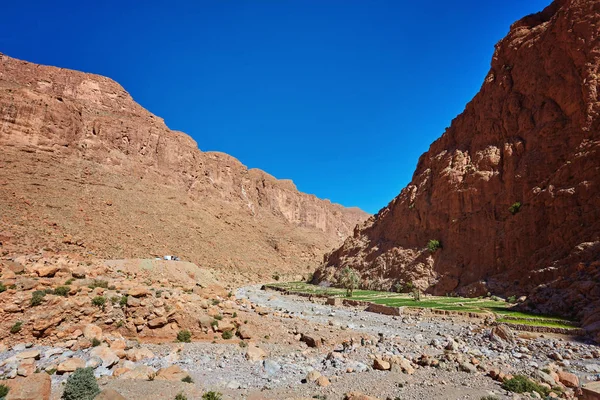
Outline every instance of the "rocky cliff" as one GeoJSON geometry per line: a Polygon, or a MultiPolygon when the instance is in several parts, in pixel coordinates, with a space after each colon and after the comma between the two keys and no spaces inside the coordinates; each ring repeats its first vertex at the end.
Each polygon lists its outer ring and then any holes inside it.
{"type": "Polygon", "coordinates": [[[524,18],[511,26],[508,36],[497,44],[489,72],[479,92],[443,134],[420,159],[412,180],[391,203],[357,229],[339,249],[328,255],[316,276],[316,280],[333,280],[341,267],[350,266],[360,271],[364,285],[389,289],[397,283],[413,282],[427,292],[442,295],[453,292],[475,297],[490,292],[501,295],[530,295],[530,307],[547,312],[576,315],[589,327],[600,324],[600,105],[599,97],[600,35],[600,0],[558,0],[541,12],[524,18]],[[427,246],[430,240],[438,240],[442,248],[430,250],[427,246]]]}
{"type": "Polygon", "coordinates": [[[0,205],[3,211],[0,217],[0,238],[5,252],[16,251],[18,246],[61,248],[71,246],[105,257],[145,257],[172,253],[203,266],[220,267],[246,276],[271,275],[274,271],[303,273],[314,267],[324,252],[338,245],[367,214],[358,209],[346,208],[298,191],[290,180],[279,180],[260,170],[247,168],[234,158],[222,153],[200,151],[194,140],[184,133],[169,130],[162,120],[141,107],[119,84],[105,77],[59,68],[38,65],[0,55],[0,205]]]}

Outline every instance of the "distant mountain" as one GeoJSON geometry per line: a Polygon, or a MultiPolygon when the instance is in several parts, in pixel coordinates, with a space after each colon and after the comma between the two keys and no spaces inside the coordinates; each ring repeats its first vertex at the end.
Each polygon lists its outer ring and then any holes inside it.
{"type": "Polygon", "coordinates": [[[357,208],[348,208],[299,192],[291,181],[277,179],[259,169],[249,169],[228,154],[200,151],[192,138],[183,133],[169,130],[163,121],[137,104],[119,84],[105,77],[59,68],[38,65],[0,55],[0,239],[3,255],[47,247],[54,251],[78,249],[83,254],[89,253],[108,258],[161,256],[173,254],[204,267],[214,267],[238,281],[261,279],[276,272],[303,275],[314,269],[324,253],[339,245],[357,224],[369,216],[357,208]]]}

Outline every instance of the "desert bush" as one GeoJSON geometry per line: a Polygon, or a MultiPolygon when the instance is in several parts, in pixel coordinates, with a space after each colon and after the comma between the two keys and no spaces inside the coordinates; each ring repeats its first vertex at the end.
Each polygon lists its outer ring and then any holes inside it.
{"type": "Polygon", "coordinates": [[[216,299],[213,299],[212,301],[212,305],[218,305],[220,304],[220,300],[216,299]]]}
{"type": "Polygon", "coordinates": [[[480,400],[499,400],[499,398],[495,396],[491,395],[489,395],[487,396],[481,397],[480,400]]]}
{"type": "Polygon", "coordinates": [[[522,375],[517,375],[512,378],[506,381],[502,384],[502,388],[509,391],[516,393],[527,393],[536,392],[543,396],[548,396],[549,390],[526,377],[522,375]]]}
{"type": "Polygon", "coordinates": [[[65,281],[64,285],[66,285],[66,286],[70,285],[74,282],[74,278],[72,278],[68,279],[67,281],[65,281]]]}
{"type": "Polygon", "coordinates": [[[107,289],[108,287],[108,281],[94,279],[88,286],[90,289],[101,288],[107,289]]]}
{"type": "Polygon", "coordinates": [[[93,368],[87,367],[89,368],[79,368],[67,379],[62,399],[65,400],[93,400],[100,391],[95,378],[93,368]]]}
{"type": "Polygon", "coordinates": [[[191,332],[187,330],[180,330],[177,335],[177,342],[190,343],[191,341],[191,332]]]}
{"type": "Polygon", "coordinates": [[[182,382],[188,383],[192,383],[194,382],[192,378],[190,377],[192,376],[187,375],[186,377],[182,378],[182,382]]]}
{"type": "Polygon", "coordinates": [[[183,392],[181,392],[176,395],[175,400],[188,400],[186,396],[185,396],[183,392]]]}
{"type": "Polygon", "coordinates": [[[106,303],[106,298],[102,296],[97,296],[92,299],[92,303],[93,305],[103,309],[106,303]]]}
{"type": "Polygon", "coordinates": [[[7,288],[1,281],[0,283],[0,293],[1,293],[7,290],[7,288]]]}
{"type": "Polygon", "coordinates": [[[93,338],[92,341],[92,347],[96,347],[100,345],[102,343],[99,339],[95,338],[93,338]]]}
{"type": "Polygon", "coordinates": [[[125,307],[127,305],[128,297],[127,295],[123,295],[120,299],[119,301],[119,305],[122,307],[125,307]]]}
{"type": "Polygon", "coordinates": [[[223,316],[219,314],[220,315],[215,315],[214,318],[215,320],[219,321],[223,319],[223,316]]]}
{"type": "Polygon", "coordinates": [[[222,338],[226,340],[228,340],[232,338],[233,337],[233,333],[230,331],[224,331],[222,334],[222,338]]]}
{"type": "Polygon", "coordinates": [[[514,202],[509,208],[509,212],[513,215],[514,215],[519,212],[522,205],[520,202],[514,202]]]}
{"type": "Polygon", "coordinates": [[[0,384],[0,399],[4,399],[7,395],[9,392],[9,387],[3,384],[0,384]]]}
{"type": "Polygon", "coordinates": [[[70,287],[66,286],[60,286],[56,288],[55,288],[53,293],[54,295],[66,297],[68,294],[70,290],[70,287]]]}
{"type": "Polygon", "coordinates": [[[437,250],[442,248],[441,242],[439,240],[431,239],[427,244],[427,248],[432,252],[436,252],[437,250]]]}
{"type": "Polygon", "coordinates": [[[277,272],[273,273],[272,277],[275,281],[279,281],[281,277],[279,273],[280,272],[277,272]]]}
{"type": "Polygon", "coordinates": [[[11,334],[15,334],[19,332],[20,331],[22,327],[22,322],[20,321],[18,321],[11,327],[10,332],[11,334]]]}
{"type": "Polygon", "coordinates": [[[32,307],[37,306],[41,304],[43,299],[46,295],[47,294],[43,291],[37,290],[32,293],[32,297],[30,303],[32,307]]]}
{"type": "Polygon", "coordinates": [[[203,394],[202,399],[203,400],[222,400],[222,394],[218,392],[211,391],[203,394]]]}
{"type": "Polygon", "coordinates": [[[516,296],[513,295],[513,296],[508,297],[506,300],[506,302],[511,303],[513,304],[517,302],[517,300],[516,296]]]}

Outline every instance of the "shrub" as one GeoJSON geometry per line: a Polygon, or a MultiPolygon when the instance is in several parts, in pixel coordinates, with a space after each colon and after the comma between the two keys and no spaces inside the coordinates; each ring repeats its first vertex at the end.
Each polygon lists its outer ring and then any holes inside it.
{"type": "Polygon", "coordinates": [[[96,347],[100,345],[101,343],[100,339],[94,338],[92,340],[92,347],[96,347]]]}
{"type": "Polygon", "coordinates": [[[277,272],[273,273],[272,277],[275,281],[279,281],[281,277],[279,273],[280,272],[277,272]]]}
{"type": "Polygon", "coordinates": [[[88,367],[89,368],[79,368],[67,379],[62,399],[65,400],[93,400],[100,390],[95,379],[93,369],[88,367]]]}
{"type": "Polygon", "coordinates": [[[177,335],[177,342],[191,343],[191,332],[187,330],[180,330],[177,335]]]}
{"type": "Polygon", "coordinates": [[[72,284],[75,281],[73,280],[75,279],[71,278],[69,279],[66,281],[65,281],[64,285],[68,285],[67,286],[72,284]]]}
{"type": "Polygon", "coordinates": [[[7,288],[1,281],[0,283],[0,293],[1,293],[7,290],[7,288]]]}
{"type": "Polygon", "coordinates": [[[109,287],[108,285],[108,290],[114,291],[115,289],[116,291],[116,286],[114,285],[110,285],[109,287]]]}
{"type": "Polygon", "coordinates": [[[242,340],[242,341],[239,342],[239,347],[241,348],[245,348],[249,345],[247,343],[242,340]]]}
{"type": "Polygon", "coordinates": [[[346,290],[346,297],[352,297],[354,290],[358,288],[360,279],[358,275],[354,270],[349,267],[345,267],[342,271],[340,278],[340,282],[346,290]]]}
{"type": "Polygon", "coordinates": [[[2,399],[7,396],[7,395],[9,392],[9,387],[5,385],[1,384],[0,385],[0,398],[2,399]]]}
{"type": "Polygon", "coordinates": [[[522,375],[517,375],[510,379],[506,381],[502,384],[502,388],[509,391],[516,393],[525,393],[536,392],[543,396],[547,396],[549,392],[548,389],[534,382],[528,378],[522,375]]]}
{"type": "Polygon", "coordinates": [[[108,281],[94,279],[88,286],[90,289],[101,288],[107,289],[108,287],[108,281]]]}
{"type": "Polygon", "coordinates": [[[110,300],[113,305],[115,305],[120,302],[120,297],[118,296],[112,296],[111,295],[110,300]]]}
{"type": "Polygon", "coordinates": [[[11,327],[10,332],[10,333],[14,334],[18,333],[21,330],[22,326],[22,322],[20,321],[18,321],[11,327]]]}
{"type": "Polygon", "coordinates": [[[190,375],[187,376],[183,378],[182,377],[182,382],[188,383],[192,383],[194,382],[190,375]]]}
{"type": "Polygon", "coordinates": [[[222,394],[218,392],[210,391],[211,392],[204,393],[202,397],[202,400],[222,400],[222,394]]]}
{"type": "Polygon", "coordinates": [[[212,301],[212,305],[218,305],[220,304],[220,300],[216,299],[213,299],[212,301]]]}
{"type": "Polygon", "coordinates": [[[70,287],[66,286],[60,286],[56,288],[55,288],[53,293],[54,295],[66,297],[68,294],[70,290],[70,287]]]}
{"type": "Polygon", "coordinates": [[[509,208],[509,212],[513,215],[514,215],[519,212],[522,205],[520,202],[514,202],[509,208]]]}
{"type": "Polygon", "coordinates": [[[237,318],[238,317],[237,312],[235,312],[232,314],[232,318],[237,318]]]}
{"type": "Polygon", "coordinates": [[[491,395],[489,395],[487,396],[481,397],[480,400],[499,400],[499,398],[495,396],[491,395]]]}
{"type": "Polygon", "coordinates": [[[106,301],[106,298],[102,296],[97,296],[92,299],[92,303],[93,305],[103,309],[105,305],[106,301]]]}
{"type": "Polygon", "coordinates": [[[508,297],[506,300],[506,302],[511,303],[513,304],[517,302],[517,300],[516,296],[513,295],[513,296],[508,297]]]}
{"type": "Polygon", "coordinates": [[[176,395],[175,400],[188,400],[186,396],[182,393],[184,392],[181,392],[176,395]]]}
{"type": "Polygon", "coordinates": [[[439,240],[431,239],[427,244],[427,248],[432,252],[436,252],[437,250],[442,248],[441,242],[439,240]]]}
{"type": "Polygon", "coordinates": [[[216,327],[218,326],[218,322],[215,318],[213,321],[212,320],[210,324],[212,327],[216,327]]]}
{"type": "Polygon", "coordinates": [[[117,329],[118,328],[122,328],[120,327],[124,326],[124,322],[123,320],[119,320],[116,324],[117,329]]]}
{"type": "Polygon", "coordinates": [[[123,295],[120,299],[119,301],[119,305],[122,307],[125,307],[127,305],[128,297],[127,295],[123,295]]]}
{"type": "Polygon", "coordinates": [[[46,294],[44,291],[41,291],[37,290],[32,293],[32,297],[30,303],[32,307],[40,305],[42,302],[42,301],[46,294]]]}
{"type": "Polygon", "coordinates": [[[228,299],[229,298],[233,297],[233,292],[231,291],[229,291],[227,297],[228,295],[228,299]]]}
{"type": "Polygon", "coordinates": [[[226,340],[228,340],[232,338],[233,337],[233,333],[231,331],[227,330],[222,333],[222,338],[226,340]]]}
{"type": "Polygon", "coordinates": [[[223,317],[222,315],[218,315],[214,316],[214,319],[218,321],[220,321],[224,318],[223,317]]]}

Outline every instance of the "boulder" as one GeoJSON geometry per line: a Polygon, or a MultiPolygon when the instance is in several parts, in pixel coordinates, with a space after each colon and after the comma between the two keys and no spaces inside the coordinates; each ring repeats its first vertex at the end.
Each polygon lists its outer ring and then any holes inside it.
{"type": "Polygon", "coordinates": [[[264,350],[259,347],[255,345],[252,344],[248,346],[245,356],[247,360],[252,361],[260,361],[265,359],[268,355],[264,350]]]}
{"type": "Polygon", "coordinates": [[[558,371],[557,373],[559,381],[566,386],[570,388],[575,388],[579,387],[579,380],[577,376],[575,374],[564,371],[558,371]]]}
{"type": "Polygon", "coordinates": [[[321,387],[326,387],[330,385],[330,382],[328,378],[322,375],[316,379],[316,384],[321,387]]]}
{"type": "Polygon", "coordinates": [[[85,368],[86,364],[85,360],[84,360],[80,358],[71,358],[59,364],[57,368],[57,372],[60,374],[68,372],[72,372],[79,368],[85,368]]]}
{"type": "Polygon", "coordinates": [[[6,400],[50,400],[51,392],[51,377],[46,373],[35,373],[25,378],[17,378],[12,380],[8,380],[1,382],[10,388],[8,395],[6,396],[6,400]]]}
{"type": "Polygon", "coordinates": [[[143,287],[135,287],[137,288],[133,288],[128,291],[128,296],[130,296],[136,298],[144,297],[149,296],[150,292],[147,288],[143,287]]]}
{"type": "Polygon", "coordinates": [[[117,354],[107,347],[108,346],[98,346],[94,348],[90,351],[90,356],[97,357],[102,360],[102,367],[108,368],[118,363],[120,359],[117,354]]]}
{"type": "Polygon", "coordinates": [[[386,371],[391,369],[391,364],[387,361],[384,360],[380,358],[375,358],[373,364],[373,368],[377,370],[379,370],[386,371]]]}
{"type": "Polygon", "coordinates": [[[142,347],[138,348],[135,348],[131,349],[126,352],[126,358],[131,361],[137,362],[146,359],[155,357],[154,353],[150,350],[146,348],[142,347]]]}
{"type": "Polygon", "coordinates": [[[511,329],[507,325],[501,324],[500,325],[494,326],[491,331],[490,335],[491,339],[501,342],[514,343],[515,341],[514,335],[511,329]]]}
{"type": "Polygon", "coordinates": [[[52,266],[43,266],[37,269],[36,272],[39,277],[52,277],[60,270],[59,266],[54,265],[52,266]]]}
{"type": "Polygon", "coordinates": [[[91,340],[95,339],[100,340],[102,340],[103,336],[103,332],[101,328],[96,325],[92,324],[87,324],[89,325],[86,325],[83,331],[83,335],[85,339],[91,340]]]}
{"type": "Polygon", "coordinates": [[[145,365],[141,365],[119,376],[121,379],[140,380],[150,380],[154,378],[156,373],[154,369],[145,365]]]}
{"type": "Polygon", "coordinates": [[[159,369],[156,375],[155,380],[163,380],[180,382],[183,379],[190,375],[186,371],[182,370],[179,366],[175,365],[168,366],[170,367],[159,369]]]}
{"type": "Polygon", "coordinates": [[[153,329],[158,328],[165,326],[168,322],[167,318],[163,316],[149,320],[147,324],[149,328],[153,329]]]}
{"type": "Polygon", "coordinates": [[[241,339],[251,339],[254,335],[254,333],[252,329],[246,324],[239,326],[237,333],[238,335],[241,339]]]}
{"type": "Polygon", "coordinates": [[[16,355],[16,358],[21,360],[28,359],[39,359],[40,357],[40,351],[38,350],[29,350],[20,353],[16,355]]]}

